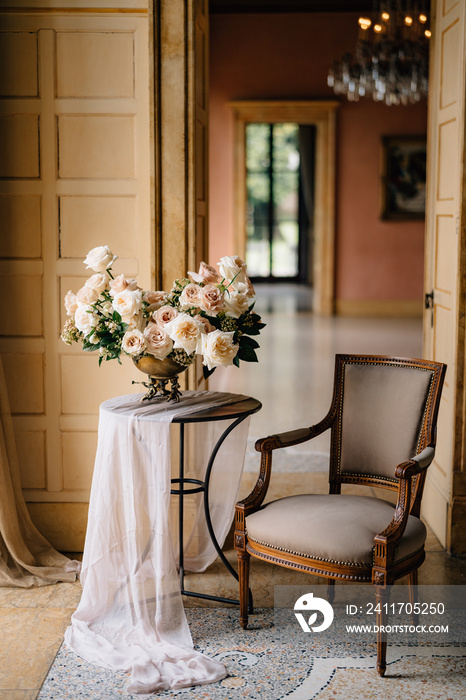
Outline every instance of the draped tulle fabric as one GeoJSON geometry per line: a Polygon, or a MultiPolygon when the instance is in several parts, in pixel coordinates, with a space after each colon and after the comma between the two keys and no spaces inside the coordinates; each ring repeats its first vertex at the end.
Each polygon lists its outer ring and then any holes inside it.
{"type": "MultiPolygon", "coordinates": [[[[83,587],[82,599],[65,636],[66,644],[87,661],[107,668],[132,673],[128,692],[147,694],[166,689],[175,689],[219,680],[226,675],[224,665],[195,651],[184,612],[170,527],[171,449],[170,428],[174,416],[237,401],[242,397],[211,392],[184,392],[180,404],[155,403],[143,404],[133,395],[110,400],[101,405],[98,442],[81,579],[83,587]]],[[[221,544],[231,523],[244,454],[247,427],[242,424],[227,438],[219,464],[219,481],[213,492],[213,523],[221,544]]],[[[187,539],[186,555],[190,566],[197,570],[204,569],[216,554],[207,541],[201,519],[195,515],[193,531],[187,539]]],[[[200,424],[201,432],[188,452],[196,464],[188,468],[202,479],[207,456],[221,428],[200,424]]]]}
{"type": "Polygon", "coordinates": [[[0,360],[0,587],[21,587],[26,588],[53,584],[61,581],[70,582],[75,580],[80,567],[79,562],[73,561],[56,551],[34,526],[29,515],[22,493],[16,447],[8,398],[2,365],[0,360]]]}

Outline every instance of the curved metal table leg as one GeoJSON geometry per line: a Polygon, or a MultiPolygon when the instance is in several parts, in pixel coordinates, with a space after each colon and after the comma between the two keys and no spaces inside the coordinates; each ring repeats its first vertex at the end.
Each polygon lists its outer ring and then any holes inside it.
{"type": "MultiPolygon", "coordinates": [[[[239,581],[238,573],[232,566],[221,549],[214,532],[210,515],[209,496],[209,487],[212,469],[219,450],[226,438],[249,415],[244,415],[233,421],[225,430],[217,441],[211,454],[207,467],[203,486],[193,490],[183,490],[184,482],[194,483],[203,483],[196,480],[188,480],[184,478],[184,424],[180,424],[180,478],[172,481],[180,484],[180,489],[170,491],[180,496],[179,521],[179,567],[181,591],[184,595],[239,605],[239,600],[188,591],[184,590],[184,568],[183,545],[183,494],[204,491],[204,512],[209,535],[220,559],[234,578],[239,581]]],[[[249,612],[253,613],[253,600],[251,591],[249,588],[249,612]]]]}

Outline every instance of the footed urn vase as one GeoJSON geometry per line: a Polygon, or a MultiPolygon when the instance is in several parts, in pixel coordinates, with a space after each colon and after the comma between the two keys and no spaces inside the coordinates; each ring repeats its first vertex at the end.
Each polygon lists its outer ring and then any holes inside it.
{"type": "Polygon", "coordinates": [[[148,375],[149,382],[140,382],[148,389],[147,393],[143,396],[142,400],[149,400],[154,398],[158,398],[169,401],[179,402],[181,395],[180,387],[178,379],[178,375],[187,369],[187,365],[182,365],[178,363],[172,358],[168,357],[162,360],[156,358],[152,356],[143,356],[133,358],[133,362],[140,371],[148,375]],[[171,389],[166,388],[169,381],[171,385],[171,389]]]}

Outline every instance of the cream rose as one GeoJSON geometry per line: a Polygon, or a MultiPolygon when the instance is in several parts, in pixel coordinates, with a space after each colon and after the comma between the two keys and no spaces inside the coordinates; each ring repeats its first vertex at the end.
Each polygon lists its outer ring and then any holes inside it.
{"type": "Polygon", "coordinates": [[[99,246],[94,248],[88,253],[84,263],[87,267],[97,272],[103,272],[108,269],[117,258],[118,257],[113,255],[108,246],[99,246]]]}
{"type": "Polygon", "coordinates": [[[152,312],[158,309],[164,305],[168,294],[164,291],[145,291],[143,295],[143,301],[148,304],[148,311],[152,312]]]}
{"type": "Polygon", "coordinates": [[[109,276],[105,273],[97,273],[93,275],[86,281],[85,286],[95,290],[99,295],[107,288],[109,280],[109,276]]]}
{"type": "Polygon", "coordinates": [[[225,311],[227,316],[234,318],[239,318],[240,316],[248,311],[251,299],[245,295],[233,290],[228,293],[228,290],[225,295],[225,311]]]}
{"type": "Polygon", "coordinates": [[[198,339],[201,333],[201,326],[197,320],[189,315],[184,313],[179,313],[175,318],[164,326],[164,330],[174,342],[174,348],[181,348],[185,350],[187,354],[191,354],[196,350],[198,339]]]}
{"type": "Polygon", "coordinates": [[[143,317],[141,313],[130,316],[122,316],[122,321],[127,324],[129,330],[137,329],[142,331],[143,321],[143,317]]]}
{"type": "Polygon", "coordinates": [[[124,275],[120,274],[112,280],[110,282],[110,295],[113,297],[122,292],[126,290],[129,291],[134,291],[138,289],[136,280],[132,279],[126,279],[124,275]]]}
{"type": "Polygon", "coordinates": [[[246,271],[247,267],[245,262],[238,256],[223,256],[218,264],[220,272],[223,278],[230,282],[234,281],[237,282],[245,282],[246,278],[246,271]]]}
{"type": "Polygon", "coordinates": [[[76,297],[78,302],[85,305],[90,305],[96,302],[99,296],[99,292],[91,287],[85,285],[76,293],[76,297]]]}
{"type": "Polygon", "coordinates": [[[173,340],[168,335],[165,330],[155,323],[149,323],[144,330],[143,334],[145,339],[147,352],[149,353],[158,359],[163,360],[170,353],[173,348],[173,340]]]}
{"type": "Polygon", "coordinates": [[[224,332],[217,330],[211,333],[202,335],[202,347],[203,363],[210,370],[218,366],[227,366],[231,365],[238,351],[239,346],[233,342],[234,332],[224,332]]]}
{"type": "Polygon", "coordinates": [[[98,321],[97,317],[94,315],[92,307],[88,305],[79,303],[75,313],[75,326],[84,336],[88,336],[92,332],[98,321]]]}
{"type": "Polygon", "coordinates": [[[68,316],[73,317],[78,307],[78,301],[76,295],[70,289],[65,296],[64,303],[66,310],[68,316]]]}
{"type": "Polygon", "coordinates": [[[124,335],[122,341],[122,350],[128,354],[135,356],[140,354],[144,351],[145,347],[145,341],[144,336],[140,330],[135,329],[133,330],[128,330],[124,335]]]}
{"type": "Polygon", "coordinates": [[[141,308],[142,294],[140,290],[131,291],[125,290],[113,296],[113,308],[123,317],[130,318],[138,314],[141,308]]]}
{"type": "Polygon", "coordinates": [[[224,293],[216,286],[212,284],[209,284],[200,288],[199,299],[199,307],[207,314],[211,316],[216,316],[224,307],[224,293]]]}
{"type": "Polygon", "coordinates": [[[247,276],[244,282],[235,282],[231,285],[235,290],[251,298],[255,298],[255,291],[251,281],[247,276]]]}
{"type": "Polygon", "coordinates": [[[199,283],[217,283],[221,281],[220,275],[217,270],[213,267],[204,262],[201,262],[198,273],[188,271],[188,274],[193,281],[199,283]]]}
{"type": "Polygon", "coordinates": [[[193,307],[198,307],[199,305],[201,287],[194,283],[190,283],[185,286],[179,298],[180,306],[182,310],[186,310],[193,307]]]}
{"type": "Polygon", "coordinates": [[[151,316],[155,323],[162,327],[174,319],[178,314],[178,310],[174,307],[168,305],[164,305],[159,308],[153,312],[151,316]]]}

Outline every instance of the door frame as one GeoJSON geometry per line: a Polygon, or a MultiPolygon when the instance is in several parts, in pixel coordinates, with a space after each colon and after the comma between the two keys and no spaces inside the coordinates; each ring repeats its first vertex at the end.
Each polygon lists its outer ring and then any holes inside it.
{"type": "Polygon", "coordinates": [[[311,261],[313,273],[313,313],[326,316],[334,314],[335,296],[334,283],[335,271],[335,161],[336,111],[339,106],[338,101],[234,101],[229,103],[234,115],[234,213],[235,249],[239,251],[240,256],[245,257],[247,233],[246,226],[247,193],[246,186],[246,124],[251,123],[296,123],[316,126],[316,131],[314,242],[311,261]]]}

